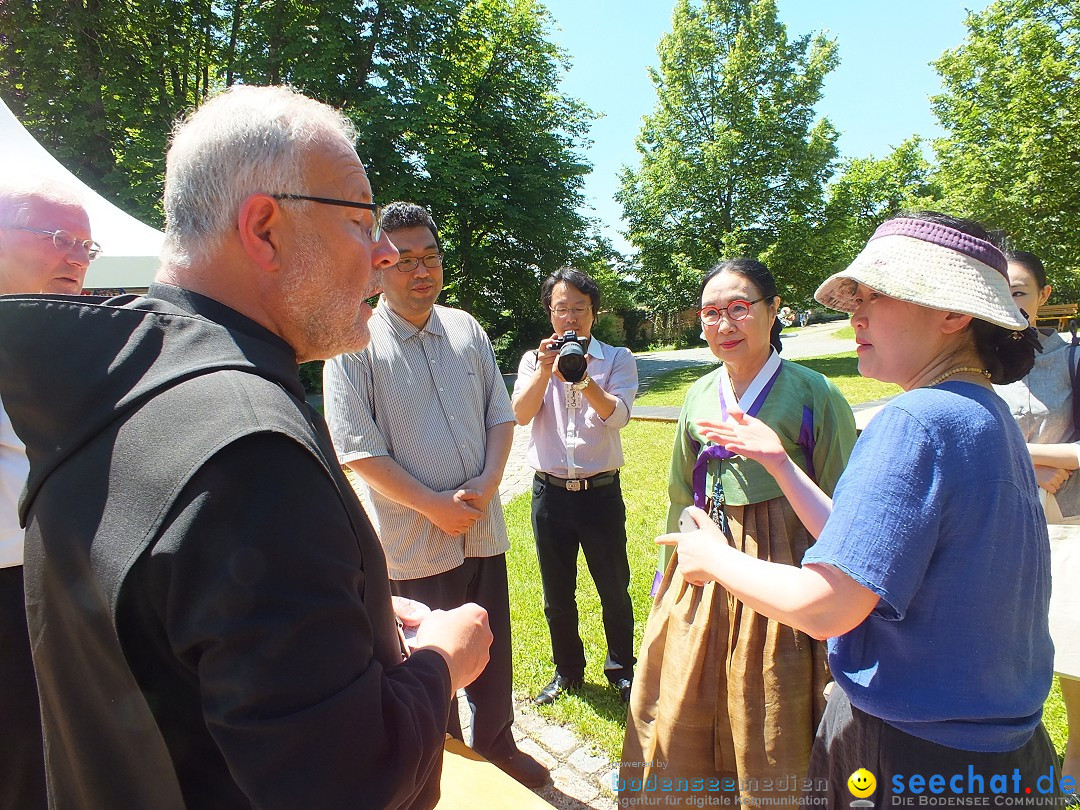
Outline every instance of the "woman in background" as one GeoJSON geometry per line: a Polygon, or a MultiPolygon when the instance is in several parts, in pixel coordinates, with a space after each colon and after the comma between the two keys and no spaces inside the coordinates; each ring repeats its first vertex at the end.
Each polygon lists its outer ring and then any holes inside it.
{"type": "MultiPolygon", "coordinates": [[[[1080,482],[1068,480],[1080,465],[1080,442],[1074,414],[1074,386],[1071,367],[1080,364],[1080,353],[1053,329],[1039,329],[1042,354],[1037,354],[1031,372],[1020,381],[996,387],[997,392],[1008,404],[1025,438],[1039,485],[1045,492],[1045,510],[1050,524],[1080,524],[1080,482]]],[[[1055,663],[1070,729],[1080,725],[1080,615],[1065,616],[1063,621],[1057,621],[1056,604],[1068,594],[1056,592],[1058,588],[1076,589],[1076,574],[1080,574],[1080,541],[1070,536],[1054,540],[1052,556],[1055,590],[1051,611],[1051,626],[1055,649],[1055,663]]],[[[1029,252],[1012,252],[1008,258],[1008,274],[1014,301],[1026,315],[1031,326],[1035,326],[1038,309],[1047,301],[1052,291],[1041,260],[1029,252]]],[[[1070,733],[1062,767],[1063,774],[1080,780],[1080,742],[1076,742],[1070,733]]]]}

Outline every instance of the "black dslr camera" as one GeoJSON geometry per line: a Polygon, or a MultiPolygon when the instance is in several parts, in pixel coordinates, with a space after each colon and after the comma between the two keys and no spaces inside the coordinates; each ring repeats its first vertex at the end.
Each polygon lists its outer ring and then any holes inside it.
{"type": "Polygon", "coordinates": [[[557,367],[560,373],[566,381],[573,383],[579,382],[585,376],[587,365],[585,354],[588,338],[578,338],[576,331],[571,330],[564,333],[561,338],[553,340],[549,343],[549,349],[555,349],[559,352],[556,362],[557,367]]]}

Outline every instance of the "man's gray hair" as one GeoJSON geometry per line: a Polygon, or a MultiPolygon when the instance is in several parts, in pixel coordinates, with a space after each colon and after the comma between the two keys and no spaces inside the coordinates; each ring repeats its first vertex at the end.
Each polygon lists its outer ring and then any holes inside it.
{"type": "Polygon", "coordinates": [[[60,205],[85,207],[82,196],[77,189],[53,179],[29,174],[5,175],[0,180],[0,227],[9,227],[27,224],[20,220],[20,215],[32,201],[41,201],[55,203],[60,205]]]}
{"type": "Polygon", "coordinates": [[[357,134],[351,121],[340,111],[283,86],[264,87],[235,86],[204,103],[195,113],[176,125],[167,157],[164,202],[166,224],[165,261],[186,265],[206,260],[235,226],[241,203],[254,193],[306,194],[305,173],[312,146],[343,140],[353,146],[357,134]]]}

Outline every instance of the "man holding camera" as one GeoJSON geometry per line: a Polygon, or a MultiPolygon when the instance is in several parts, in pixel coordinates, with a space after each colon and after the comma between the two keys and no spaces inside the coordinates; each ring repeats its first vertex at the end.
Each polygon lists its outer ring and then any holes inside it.
{"type": "Polygon", "coordinates": [[[532,520],[556,671],[552,680],[533,700],[538,705],[546,705],[583,683],[585,664],[584,648],[578,630],[576,591],[578,548],[583,551],[601,601],[608,652],[604,667],[606,677],[628,703],[633,679],[633,610],[628,590],[630,574],[626,551],[625,512],[618,470],[624,462],[619,431],[628,423],[638,384],[636,363],[630,350],[606,344],[591,336],[600,301],[599,287],[591,277],[575,268],[561,268],[543,281],[541,299],[556,332],[522,357],[512,399],[515,416],[519,424],[533,423],[527,459],[537,472],[533,484],[532,520]]]}
{"type": "MultiPolygon", "coordinates": [[[[371,341],[364,350],[330,359],[324,367],[325,412],[339,461],[363,480],[365,501],[384,547],[393,593],[443,611],[472,601],[487,609],[493,638],[488,666],[465,690],[473,713],[471,746],[522,784],[537,788],[548,780],[547,768],[516,746],[512,732],[513,718],[511,627],[505,553],[510,547],[498,490],[513,438],[513,414],[490,341],[477,321],[464,311],[435,304],[443,286],[443,254],[435,223],[426,209],[411,202],[394,202],[382,209],[381,226],[399,252],[398,262],[382,271],[382,297],[370,321],[371,341]]],[[[462,734],[455,701],[449,716],[449,731],[460,740],[462,734]]]]}

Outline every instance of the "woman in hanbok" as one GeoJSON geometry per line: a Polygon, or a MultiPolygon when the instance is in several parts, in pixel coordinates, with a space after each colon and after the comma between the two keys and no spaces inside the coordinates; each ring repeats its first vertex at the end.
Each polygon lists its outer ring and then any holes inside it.
{"type": "MultiPolygon", "coordinates": [[[[645,630],[638,673],[631,699],[618,786],[621,805],[657,798],[668,806],[690,805],[702,797],[724,795],[746,801],[767,797],[791,803],[798,797],[824,701],[822,691],[829,679],[824,645],[751,609],[717,584],[688,585],[664,555],[653,608],[645,630]]],[[[668,531],[677,531],[680,514],[691,504],[706,510],[732,546],[758,558],[797,566],[813,541],[770,474],[756,462],[739,457],[708,441],[697,427],[699,418],[724,419],[734,408],[755,414],[776,430],[795,463],[830,493],[841,474],[856,438],[852,410],[834,385],[819,373],[780,358],[777,287],[770,271],[759,261],[740,258],[714,266],[701,284],[699,314],[705,339],[721,365],[690,387],[678,423],[669,479],[668,531]]]]}

